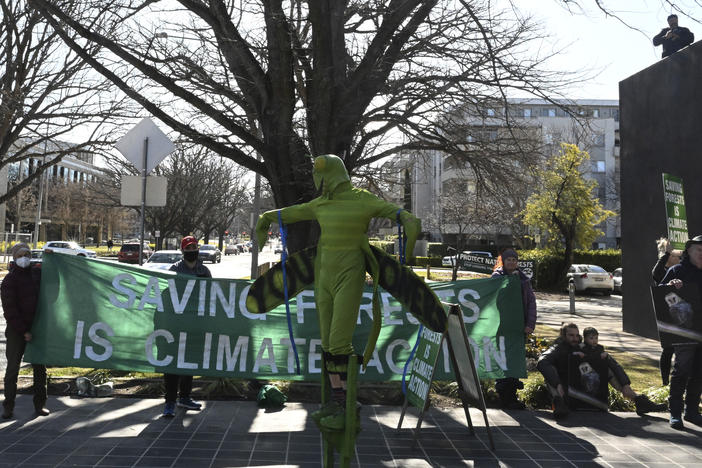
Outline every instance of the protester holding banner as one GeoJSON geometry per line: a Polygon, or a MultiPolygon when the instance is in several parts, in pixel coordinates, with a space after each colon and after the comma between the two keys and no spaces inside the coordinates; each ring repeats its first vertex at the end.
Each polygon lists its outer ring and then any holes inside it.
{"type": "MultiPolygon", "coordinates": [[[[521,287],[523,312],[524,316],[524,333],[527,335],[533,333],[536,323],[537,315],[535,296],[529,279],[518,267],[518,255],[515,250],[508,248],[501,253],[501,265],[494,270],[492,277],[511,275],[519,276],[521,287]]],[[[511,377],[497,379],[495,387],[500,398],[501,406],[505,409],[513,409],[520,410],[525,408],[525,404],[518,400],[516,392],[524,387],[523,383],[518,379],[511,377]]]]}
{"type": "MultiPolygon", "coordinates": [[[[582,352],[579,346],[581,339],[577,325],[573,323],[568,323],[561,326],[560,335],[554,345],[542,354],[538,361],[537,368],[543,375],[553,399],[554,415],[555,419],[561,419],[567,416],[569,410],[566,400],[568,396],[568,380],[569,360],[572,354],[582,352]]],[[[624,370],[611,356],[607,356],[608,378],[611,385],[621,392],[624,397],[635,402],[637,414],[642,415],[649,412],[665,411],[666,407],[662,404],[654,404],[644,395],[638,395],[630,386],[630,380],[624,370]]]]}
{"type": "MultiPolygon", "coordinates": [[[[14,261],[9,272],[2,282],[0,293],[4,316],[8,325],[5,331],[7,367],[4,378],[4,394],[3,411],[2,418],[7,419],[12,417],[14,408],[17,389],[17,382],[19,370],[27,342],[33,340],[31,331],[37,307],[41,274],[41,268],[30,266],[31,251],[27,243],[16,243],[11,250],[14,261]]],[[[47,383],[46,366],[39,364],[32,364],[33,372],[34,407],[37,415],[46,417],[50,412],[45,406],[47,398],[47,383]]]]}
{"type": "MultiPolygon", "coordinates": [[[[662,280],[669,268],[681,262],[682,251],[674,250],[671,242],[666,238],[661,238],[657,240],[658,256],[658,260],[652,271],[652,276],[654,285],[658,285],[662,280]]],[[[660,371],[663,385],[668,385],[671,369],[674,350],[673,346],[663,346],[659,362],[660,371]]]]}
{"type": "MultiPolygon", "coordinates": [[[[697,425],[702,425],[702,416],[699,411],[700,397],[702,393],[702,343],[689,343],[674,344],[675,361],[670,381],[670,394],[669,398],[670,412],[670,426],[675,429],[684,429],[683,419],[697,425]],[[683,394],[685,397],[683,406],[683,394]]],[[[670,268],[661,282],[662,285],[668,285],[680,288],[685,284],[696,284],[702,294],[702,234],[687,241],[681,263],[670,268]]],[[[701,311],[693,311],[699,315],[701,311]]]]}
{"type": "MultiPolygon", "coordinates": [[[[164,417],[171,417],[175,416],[175,409],[176,405],[183,408],[193,410],[201,410],[201,404],[192,400],[190,396],[192,389],[193,377],[188,375],[164,374],[165,394],[165,398],[166,402],[163,414],[164,417]]],[[[190,236],[185,236],[181,242],[181,250],[184,258],[170,266],[169,270],[175,272],[180,275],[187,275],[207,278],[211,278],[212,276],[209,270],[198,258],[199,251],[197,238],[190,236]]]]}

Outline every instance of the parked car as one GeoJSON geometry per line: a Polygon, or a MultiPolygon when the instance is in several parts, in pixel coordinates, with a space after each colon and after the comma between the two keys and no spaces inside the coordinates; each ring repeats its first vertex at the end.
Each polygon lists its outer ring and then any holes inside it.
{"type": "Polygon", "coordinates": [[[623,282],[622,271],[622,267],[615,269],[612,274],[613,278],[613,283],[614,291],[617,292],[622,293],[622,286],[623,282]]]}
{"type": "MultiPolygon", "coordinates": [[[[456,255],[452,256],[446,256],[442,258],[442,267],[452,267],[457,260],[456,255]]],[[[460,255],[474,255],[486,257],[492,257],[492,253],[487,251],[463,251],[460,255]]]]}
{"type": "MultiPolygon", "coordinates": [[[[139,263],[139,243],[138,242],[134,243],[126,243],[122,245],[118,254],[118,261],[125,263],[139,263]]],[[[154,253],[146,241],[142,248],[142,259],[145,261],[154,253]]]]}
{"type": "Polygon", "coordinates": [[[179,250],[161,250],[153,253],[149,258],[146,263],[143,264],[143,267],[149,269],[164,270],[168,270],[170,266],[182,259],[182,252],[179,250]]]}
{"type": "Polygon", "coordinates": [[[239,245],[235,244],[228,244],[225,246],[224,255],[237,255],[241,252],[240,251],[239,245]]]}
{"type": "Polygon", "coordinates": [[[44,245],[43,250],[49,249],[57,253],[61,253],[80,256],[85,257],[96,258],[96,252],[92,250],[85,249],[81,247],[76,242],[70,241],[49,241],[44,245]]]}
{"type": "Polygon", "coordinates": [[[573,278],[576,292],[585,291],[599,291],[608,296],[614,289],[614,284],[613,275],[605,270],[601,267],[596,265],[580,264],[574,264],[569,267],[567,274],[567,280],[573,278]]]}
{"type": "Polygon", "coordinates": [[[222,254],[220,250],[214,246],[209,244],[205,244],[201,246],[200,245],[198,258],[204,263],[205,261],[209,261],[213,263],[217,263],[221,262],[221,258],[222,254]]]}

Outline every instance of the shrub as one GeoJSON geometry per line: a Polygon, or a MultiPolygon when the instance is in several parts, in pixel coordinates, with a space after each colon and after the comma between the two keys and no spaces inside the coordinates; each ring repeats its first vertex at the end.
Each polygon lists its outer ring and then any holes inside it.
{"type": "Polygon", "coordinates": [[[394,242],[390,241],[370,241],[369,243],[373,246],[391,255],[395,254],[394,249],[394,242]]]}
{"type": "Polygon", "coordinates": [[[448,245],[441,243],[427,243],[427,249],[428,247],[427,253],[429,257],[438,257],[440,258],[448,255],[448,245]]]}
{"type": "MultiPolygon", "coordinates": [[[[566,276],[562,274],[563,266],[563,255],[549,250],[535,250],[524,250],[518,252],[521,260],[533,260],[536,264],[535,276],[532,280],[534,287],[543,290],[553,289],[564,290],[567,288],[566,276]]],[[[593,264],[600,266],[610,272],[621,266],[621,250],[610,249],[608,250],[575,250],[574,255],[574,263],[593,264]]]]}
{"type": "Polygon", "coordinates": [[[542,379],[536,379],[538,380],[533,380],[526,383],[524,389],[518,391],[519,398],[528,406],[533,409],[546,408],[551,408],[551,400],[550,393],[546,385],[542,379]]]}

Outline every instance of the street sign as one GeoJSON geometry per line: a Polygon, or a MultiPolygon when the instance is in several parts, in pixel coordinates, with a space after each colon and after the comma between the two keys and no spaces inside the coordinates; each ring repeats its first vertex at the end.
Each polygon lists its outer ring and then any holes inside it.
{"type": "MultiPolygon", "coordinates": [[[[145,206],[165,206],[167,198],[167,177],[148,176],[146,179],[146,193],[145,206]]],[[[121,205],[126,206],[139,206],[142,202],[142,178],[139,176],[122,176],[121,183],[121,205]]]]}
{"type": "Polygon", "coordinates": [[[146,167],[146,175],[155,168],[164,158],[175,150],[175,145],[170,140],[156,125],[150,118],[144,118],[117,142],[115,146],[138,170],[143,170],[144,142],[148,137],[148,157],[146,167]]]}
{"type": "Polygon", "coordinates": [[[666,209],[666,219],[668,230],[668,237],[674,249],[685,250],[685,244],[689,237],[686,217],[686,213],[682,178],[670,174],[662,173],[663,183],[664,197],[666,209]]]}

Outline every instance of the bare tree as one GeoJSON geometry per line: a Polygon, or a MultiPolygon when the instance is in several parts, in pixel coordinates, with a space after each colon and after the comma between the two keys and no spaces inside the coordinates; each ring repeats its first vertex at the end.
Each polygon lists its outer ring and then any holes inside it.
{"type": "MultiPolygon", "coordinates": [[[[63,156],[99,146],[109,139],[103,125],[112,122],[119,117],[123,99],[115,95],[111,83],[91,70],[79,56],[71,51],[42,17],[23,0],[0,0],[0,167],[31,158],[42,161],[38,168],[13,186],[5,193],[0,193],[0,203],[5,202],[30,185],[49,167],[60,161],[63,156]],[[58,143],[76,137],[70,134],[78,129],[87,134],[78,144],[58,143]]],[[[71,13],[78,1],[62,1],[62,8],[71,13]]],[[[95,55],[99,49],[96,45],[87,45],[85,54],[95,55]]]]}

